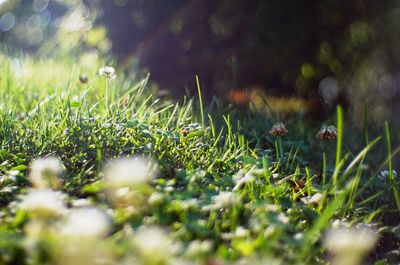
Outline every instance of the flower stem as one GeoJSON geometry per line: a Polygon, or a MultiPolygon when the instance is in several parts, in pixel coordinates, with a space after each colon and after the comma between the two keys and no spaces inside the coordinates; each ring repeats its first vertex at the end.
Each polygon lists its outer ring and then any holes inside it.
{"type": "Polygon", "coordinates": [[[105,83],[106,81],[105,86],[105,97],[106,107],[108,110],[109,106],[108,97],[109,91],[108,93],[109,87],[108,81],[106,78],[105,83]]]}

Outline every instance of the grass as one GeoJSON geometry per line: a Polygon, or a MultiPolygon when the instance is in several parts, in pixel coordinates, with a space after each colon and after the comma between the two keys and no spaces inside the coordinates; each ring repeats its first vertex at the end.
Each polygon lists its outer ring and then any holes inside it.
{"type": "Polygon", "coordinates": [[[203,105],[199,78],[196,76],[198,97],[177,102],[170,99],[158,100],[156,86],[149,84],[148,76],[141,79],[132,79],[128,69],[119,69],[115,80],[105,80],[96,73],[105,62],[99,61],[84,69],[68,60],[54,61],[22,58],[17,62],[4,57],[0,65],[0,174],[0,264],[77,264],[73,257],[88,260],[89,264],[218,264],[216,260],[229,264],[318,264],[335,263],[335,256],[324,242],[326,232],[337,227],[368,227],[380,236],[373,250],[365,250],[365,264],[397,264],[399,245],[399,181],[393,172],[391,137],[387,123],[382,133],[386,140],[387,153],[381,152],[381,135],[377,135],[364,146],[358,145],[358,139],[374,137],[350,127],[344,128],[344,112],[338,107],[336,125],[338,129],[338,140],[322,142],[314,136],[320,127],[310,125],[295,116],[287,125],[290,134],[276,139],[268,133],[274,121],[258,113],[240,113],[230,107],[210,107],[203,105]],[[77,208],[76,204],[84,199],[86,203],[105,212],[112,221],[108,233],[96,241],[75,241],[70,245],[86,246],[75,252],[64,243],[69,241],[59,235],[57,229],[64,217],[43,220],[19,206],[25,195],[32,191],[29,175],[31,161],[44,157],[57,157],[65,166],[61,190],[64,194],[68,211],[77,208]],[[108,196],[103,170],[106,162],[115,158],[137,155],[149,157],[159,168],[143,189],[135,190],[141,210],[114,204],[108,196]],[[148,235],[159,239],[156,244],[140,234],[147,228],[148,235]],[[88,74],[88,84],[79,83],[79,74],[88,74]],[[388,169],[388,177],[382,179],[377,177],[382,169],[388,169]],[[113,97],[109,98],[108,87],[112,89],[113,97]]]}

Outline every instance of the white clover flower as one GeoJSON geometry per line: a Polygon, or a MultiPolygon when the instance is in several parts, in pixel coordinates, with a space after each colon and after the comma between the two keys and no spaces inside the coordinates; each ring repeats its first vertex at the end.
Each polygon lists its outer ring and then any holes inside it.
{"type": "Polygon", "coordinates": [[[257,218],[251,217],[251,219],[249,221],[249,226],[250,230],[258,233],[263,229],[263,226],[261,222],[257,218]]]}
{"type": "MultiPolygon", "coordinates": [[[[169,264],[174,265],[199,265],[203,264],[198,261],[190,260],[192,259],[187,260],[182,258],[176,258],[172,260],[171,260],[169,264]]],[[[132,264],[131,262],[130,264],[132,264]]],[[[221,265],[223,265],[222,263],[221,265]]]]}
{"type": "Polygon", "coordinates": [[[274,212],[278,212],[279,210],[279,206],[274,204],[264,204],[263,207],[266,211],[274,212]]]}
{"type": "Polygon", "coordinates": [[[331,141],[335,139],[336,139],[337,135],[337,131],[336,127],[332,125],[328,126],[326,125],[322,125],[321,129],[319,131],[316,135],[316,137],[322,140],[327,140],[331,141]]]}
{"type": "Polygon", "coordinates": [[[283,224],[288,224],[289,222],[289,218],[283,213],[279,213],[277,216],[277,220],[283,224]]]}
{"type": "Polygon", "coordinates": [[[273,237],[277,233],[279,232],[279,228],[276,225],[272,224],[270,225],[265,229],[263,235],[267,238],[273,237]]]}
{"type": "Polygon", "coordinates": [[[88,207],[92,204],[91,203],[88,199],[79,199],[72,201],[72,207],[76,207],[79,208],[84,207],[88,207]]]}
{"type": "Polygon", "coordinates": [[[278,179],[280,176],[280,174],[278,173],[273,173],[272,176],[273,179],[278,179]]]}
{"type": "Polygon", "coordinates": [[[295,234],[294,234],[293,238],[296,240],[301,241],[304,237],[304,233],[300,232],[295,234]]]}
{"type": "Polygon", "coordinates": [[[333,229],[346,228],[350,228],[351,226],[351,224],[344,219],[340,220],[339,219],[335,219],[335,220],[331,222],[331,228],[333,229]]]}
{"type": "Polygon", "coordinates": [[[234,182],[237,183],[240,179],[244,177],[246,173],[247,173],[249,172],[244,169],[241,169],[237,171],[233,176],[233,178],[232,176],[234,182]]]}
{"type": "Polygon", "coordinates": [[[108,162],[104,168],[104,182],[107,195],[114,206],[130,209],[131,214],[135,214],[146,210],[148,205],[148,197],[150,196],[151,188],[149,182],[155,171],[155,165],[147,159],[140,157],[133,158],[121,158],[108,162]]]}
{"type": "Polygon", "coordinates": [[[184,210],[190,209],[193,208],[191,209],[198,207],[200,204],[200,200],[196,198],[193,198],[189,199],[182,201],[182,206],[184,210]]]}
{"type": "MultiPolygon", "coordinates": [[[[380,178],[382,180],[388,179],[390,175],[390,174],[389,170],[383,170],[378,174],[378,178],[380,178]]],[[[395,179],[397,176],[397,172],[394,170],[392,170],[392,174],[395,179]]]]}
{"type": "Polygon", "coordinates": [[[46,189],[40,190],[32,190],[24,196],[19,206],[21,210],[22,209],[26,211],[31,213],[40,218],[46,218],[57,217],[62,215],[66,212],[66,208],[64,202],[64,197],[65,197],[62,193],[46,189]]]}
{"type": "Polygon", "coordinates": [[[213,246],[212,241],[208,240],[201,241],[199,240],[194,240],[192,241],[191,241],[186,250],[186,256],[191,257],[198,257],[206,254],[210,252],[213,246]]]}
{"type": "Polygon", "coordinates": [[[220,236],[222,240],[229,241],[233,239],[234,238],[234,234],[231,232],[226,232],[224,233],[220,233],[220,236]]]}
{"type": "Polygon", "coordinates": [[[250,231],[247,229],[241,226],[237,227],[237,228],[235,232],[235,237],[240,238],[244,238],[250,235],[250,231]]]}
{"type": "Polygon", "coordinates": [[[114,160],[107,163],[104,169],[104,174],[106,185],[107,187],[114,188],[130,187],[134,186],[138,184],[143,184],[148,182],[151,178],[154,171],[152,163],[147,159],[140,157],[135,157],[133,158],[119,158],[114,160]]]}
{"type": "MultiPolygon", "coordinates": [[[[233,263],[230,264],[235,265],[266,265],[264,264],[273,265],[279,265],[286,264],[280,260],[266,256],[250,255],[252,256],[242,257],[240,259],[233,263]]],[[[223,264],[225,263],[220,263],[223,264]]]]}
{"type": "Polygon", "coordinates": [[[60,228],[60,234],[66,236],[83,238],[84,237],[96,237],[100,238],[106,236],[110,230],[111,226],[111,222],[109,217],[106,213],[99,209],[91,207],[85,208],[79,208],[70,210],[64,221],[64,222],[60,228]]]}
{"type": "Polygon", "coordinates": [[[372,250],[378,240],[378,236],[375,232],[370,229],[366,228],[353,228],[342,228],[332,229],[327,232],[324,239],[324,243],[325,247],[333,253],[339,255],[363,255],[372,250]]]}
{"type": "Polygon", "coordinates": [[[249,173],[247,173],[241,178],[237,180],[236,179],[236,184],[234,188],[233,187],[233,191],[235,191],[241,188],[247,184],[251,183],[255,181],[255,177],[249,173]]]}
{"type": "Polygon", "coordinates": [[[286,135],[288,132],[288,130],[287,130],[282,122],[278,122],[274,124],[272,128],[269,132],[270,134],[274,136],[278,136],[282,137],[286,135]]]}
{"type": "Polygon", "coordinates": [[[138,250],[141,257],[145,262],[147,264],[163,264],[171,258],[173,253],[173,246],[166,233],[163,229],[155,226],[144,226],[139,229],[134,235],[134,244],[138,250]]]}
{"type": "Polygon", "coordinates": [[[237,197],[236,193],[230,192],[221,192],[217,195],[212,197],[213,203],[214,203],[213,208],[218,208],[216,209],[225,208],[229,208],[235,205],[238,201],[238,195],[237,197]]]}
{"type": "Polygon", "coordinates": [[[148,201],[149,205],[154,206],[152,207],[160,205],[164,202],[166,198],[165,197],[162,193],[158,192],[153,192],[148,199],[148,201]]]}
{"type": "Polygon", "coordinates": [[[109,66],[105,66],[99,69],[99,75],[109,80],[115,79],[116,77],[115,69],[113,67],[109,66]]]}
{"type": "Polygon", "coordinates": [[[87,207],[89,208],[85,208],[71,209],[69,213],[55,228],[58,229],[54,234],[56,239],[54,248],[52,250],[57,254],[53,255],[54,261],[50,264],[68,265],[77,264],[94,265],[115,264],[114,260],[106,246],[103,238],[109,233],[111,224],[110,218],[100,209],[87,207]]]}
{"type": "Polygon", "coordinates": [[[301,199],[302,202],[307,205],[312,204],[318,204],[324,200],[325,199],[325,195],[320,193],[316,193],[311,196],[308,196],[301,199]]]}
{"type": "Polygon", "coordinates": [[[30,170],[29,177],[30,181],[34,187],[39,189],[50,188],[58,188],[60,182],[59,179],[62,175],[64,171],[64,167],[62,163],[59,159],[52,157],[47,158],[40,158],[33,161],[30,166],[30,170]]]}
{"type": "Polygon", "coordinates": [[[164,188],[164,191],[170,193],[174,191],[175,191],[175,187],[171,186],[168,186],[164,188]]]}

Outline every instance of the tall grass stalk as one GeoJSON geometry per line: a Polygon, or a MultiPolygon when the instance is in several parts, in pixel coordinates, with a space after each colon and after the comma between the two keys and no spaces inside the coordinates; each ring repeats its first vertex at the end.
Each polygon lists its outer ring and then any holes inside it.
{"type": "Polygon", "coordinates": [[[392,185],[395,198],[398,209],[400,210],[400,196],[393,173],[392,157],[391,142],[390,131],[389,126],[387,122],[385,122],[385,133],[387,145],[387,154],[388,160],[389,174],[389,178],[391,182],[391,186],[392,185]]]}
{"type": "Polygon", "coordinates": [[[198,93],[200,109],[201,118],[201,122],[204,129],[205,123],[204,114],[203,105],[201,89],[199,78],[196,74],[196,81],[198,93]]]}
{"type": "MultiPolygon", "coordinates": [[[[343,114],[343,110],[341,106],[339,104],[337,107],[337,132],[338,130],[337,137],[336,155],[335,162],[335,170],[338,168],[341,163],[341,156],[343,140],[343,125],[344,121],[343,114]]],[[[335,174],[333,178],[333,185],[336,186],[337,184],[337,178],[338,174],[335,174]]]]}

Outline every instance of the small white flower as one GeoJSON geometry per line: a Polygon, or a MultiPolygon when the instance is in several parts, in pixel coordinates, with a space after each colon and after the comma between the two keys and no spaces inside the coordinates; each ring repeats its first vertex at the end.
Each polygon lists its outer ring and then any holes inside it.
{"type": "Polygon", "coordinates": [[[79,208],[84,207],[88,207],[92,204],[91,203],[89,200],[85,199],[77,199],[72,202],[72,206],[75,207],[79,208]]]}
{"type": "Polygon", "coordinates": [[[283,224],[288,224],[289,222],[289,218],[283,213],[281,213],[277,215],[277,220],[283,224]]]}
{"type": "Polygon", "coordinates": [[[139,157],[133,158],[119,158],[109,162],[105,165],[104,171],[106,186],[112,188],[132,187],[138,184],[144,184],[148,182],[152,176],[154,170],[149,160],[139,157]]]}
{"type": "Polygon", "coordinates": [[[30,181],[34,187],[39,189],[50,188],[57,188],[59,185],[59,178],[63,175],[64,169],[62,162],[58,159],[53,157],[48,158],[40,158],[33,161],[30,166],[30,170],[29,177],[30,181]]]}
{"type": "Polygon", "coordinates": [[[190,198],[192,199],[188,199],[181,202],[182,207],[184,210],[193,209],[197,207],[199,207],[200,203],[200,200],[196,198],[190,198]]]}
{"type": "MultiPolygon", "coordinates": [[[[378,178],[380,178],[382,180],[388,179],[390,175],[390,172],[387,170],[383,170],[378,174],[378,178]]],[[[397,172],[394,170],[392,170],[392,174],[395,179],[397,176],[397,172]]]]}
{"type": "Polygon", "coordinates": [[[109,80],[115,79],[116,77],[115,69],[113,67],[109,66],[105,66],[101,68],[100,67],[99,72],[100,76],[104,77],[109,80]]]}
{"type": "Polygon", "coordinates": [[[235,193],[231,192],[221,192],[217,195],[212,197],[213,203],[214,203],[213,207],[218,209],[223,208],[229,208],[235,205],[238,201],[238,197],[235,193]]]}
{"type": "Polygon", "coordinates": [[[255,181],[255,177],[249,173],[247,174],[246,174],[241,178],[237,180],[236,179],[236,184],[234,188],[233,187],[233,191],[235,191],[241,188],[246,184],[251,183],[255,181]]]}
{"type": "Polygon", "coordinates": [[[275,212],[275,213],[279,211],[279,206],[274,204],[264,204],[262,208],[263,210],[271,212],[275,212]]]}
{"type": "Polygon", "coordinates": [[[148,206],[148,197],[150,196],[151,186],[148,184],[155,172],[155,165],[147,159],[140,157],[134,158],[121,158],[108,162],[104,168],[104,181],[106,193],[108,197],[115,207],[129,209],[130,214],[136,214],[146,210],[148,206]]]}
{"type": "Polygon", "coordinates": [[[235,232],[235,237],[240,238],[244,238],[250,235],[250,231],[247,229],[241,226],[237,227],[237,228],[235,232]]]}
{"type": "Polygon", "coordinates": [[[99,209],[90,207],[84,208],[72,209],[66,217],[65,221],[61,227],[60,232],[62,235],[74,237],[103,237],[107,235],[110,230],[111,224],[110,219],[106,213],[99,209]]]}
{"type": "Polygon", "coordinates": [[[266,265],[264,264],[273,265],[281,265],[285,264],[285,263],[278,259],[272,258],[268,256],[263,256],[253,255],[249,255],[251,256],[241,257],[240,259],[233,263],[229,263],[233,265],[266,265]]]}
{"type": "Polygon", "coordinates": [[[57,254],[52,256],[56,259],[51,264],[61,264],[65,265],[78,264],[98,265],[103,264],[114,264],[113,260],[108,250],[104,246],[104,237],[109,233],[111,224],[110,218],[100,209],[88,207],[89,208],[83,208],[71,209],[66,217],[61,220],[55,228],[59,229],[53,233],[56,237],[57,241],[54,241],[55,245],[53,250],[55,250],[57,254]]]}
{"type": "Polygon", "coordinates": [[[139,229],[134,235],[134,243],[138,250],[140,255],[146,264],[161,264],[168,260],[172,255],[173,246],[166,233],[163,229],[155,226],[144,226],[139,229]]]}
{"type": "Polygon", "coordinates": [[[273,126],[269,133],[274,136],[278,136],[282,137],[286,135],[288,132],[288,130],[287,130],[282,122],[276,122],[273,126]]]}
{"type": "Polygon", "coordinates": [[[319,131],[316,135],[316,137],[322,140],[327,140],[331,141],[335,139],[336,139],[338,131],[337,131],[336,127],[332,125],[328,126],[326,125],[322,125],[321,129],[319,131]]]}
{"type": "Polygon", "coordinates": [[[56,217],[62,215],[66,212],[66,208],[64,202],[64,196],[59,192],[54,191],[45,189],[41,190],[32,190],[24,196],[19,206],[19,208],[31,213],[40,218],[47,218],[56,217]]]}
{"type": "Polygon", "coordinates": [[[297,233],[293,236],[295,240],[299,241],[303,239],[304,237],[304,233],[300,232],[298,233],[297,233]]]}
{"type": "Polygon", "coordinates": [[[364,228],[356,229],[358,228],[340,228],[336,229],[332,229],[327,232],[324,239],[324,246],[334,253],[340,255],[350,254],[353,255],[362,254],[366,253],[372,249],[375,245],[378,239],[378,235],[370,229],[364,228]]]}
{"type": "Polygon", "coordinates": [[[311,196],[308,196],[301,199],[302,202],[307,205],[312,204],[318,204],[324,200],[325,198],[326,197],[322,194],[320,193],[316,193],[311,196]]]}
{"type": "Polygon", "coordinates": [[[174,191],[176,189],[172,186],[168,186],[164,188],[164,191],[168,193],[170,193],[174,191]]]}
{"type": "Polygon", "coordinates": [[[335,219],[335,220],[331,222],[331,225],[332,229],[346,228],[350,228],[351,226],[351,224],[344,219],[340,220],[339,219],[335,219]]]}
{"type": "Polygon", "coordinates": [[[212,242],[208,240],[202,241],[198,240],[194,240],[192,241],[191,241],[186,250],[186,255],[193,258],[193,257],[197,257],[203,255],[204,255],[211,251],[212,247],[212,242]]]}
{"type": "Polygon", "coordinates": [[[160,205],[165,201],[165,197],[162,193],[158,192],[153,192],[148,199],[148,201],[149,205],[154,206],[152,207],[160,205]]]}
{"type": "Polygon", "coordinates": [[[265,229],[264,233],[263,233],[266,238],[268,238],[273,237],[278,231],[279,233],[279,229],[276,225],[272,224],[270,225],[265,229]]]}
{"type": "Polygon", "coordinates": [[[226,233],[221,233],[220,236],[222,240],[229,241],[233,239],[234,238],[234,234],[231,232],[224,232],[226,233]]]}

